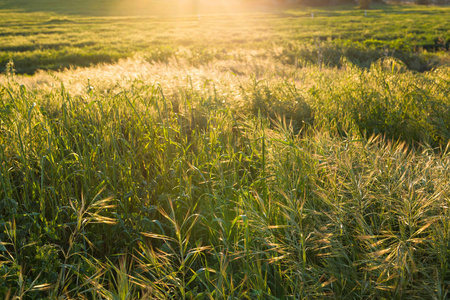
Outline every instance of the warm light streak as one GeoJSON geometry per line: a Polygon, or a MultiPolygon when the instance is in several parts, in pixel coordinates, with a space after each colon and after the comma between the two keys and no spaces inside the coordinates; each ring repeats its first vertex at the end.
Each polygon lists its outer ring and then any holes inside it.
{"type": "Polygon", "coordinates": [[[119,0],[113,1],[109,7],[105,7],[105,11],[108,11],[112,14],[119,15],[130,15],[153,16],[176,17],[211,15],[218,14],[223,15],[244,13],[254,11],[265,7],[269,4],[274,2],[269,0],[256,2],[247,0],[119,0]]]}

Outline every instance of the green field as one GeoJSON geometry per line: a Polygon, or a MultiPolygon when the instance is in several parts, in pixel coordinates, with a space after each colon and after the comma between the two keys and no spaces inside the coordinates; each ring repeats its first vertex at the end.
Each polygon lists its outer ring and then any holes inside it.
{"type": "Polygon", "coordinates": [[[198,8],[181,1],[156,2],[104,0],[88,1],[0,1],[0,237],[0,299],[448,299],[450,287],[450,71],[448,45],[450,38],[450,7],[373,5],[366,15],[355,6],[318,7],[250,5],[199,2],[198,8]]]}
{"type": "MultiPolygon", "coordinates": [[[[1,32],[0,59],[0,71],[4,71],[9,59],[14,60],[17,72],[32,74],[38,69],[56,70],[73,66],[88,66],[92,64],[117,62],[120,58],[129,58],[139,53],[151,61],[166,61],[171,58],[180,59],[186,58],[194,64],[212,62],[216,59],[235,59],[236,52],[271,58],[287,63],[301,66],[320,63],[330,67],[341,66],[340,58],[344,57],[359,66],[366,67],[381,57],[393,56],[402,60],[412,70],[425,71],[442,64],[442,50],[448,50],[450,42],[450,14],[447,7],[395,6],[374,6],[365,17],[364,12],[351,6],[318,9],[289,7],[285,9],[278,7],[260,7],[238,14],[230,6],[228,14],[219,14],[215,11],[202,15],[200,7],[201,20],[191,7],[186,6],[178,13],[169,14],[160,7],[140,8],[132,5],[126,10],[120,8],[108,10],[108,1],[95,1],[90,5],[82,1],[70,6],[66,0],[58,2],[41,0],[34,2],[28,1],[0,2],[0,24],[1,32]],[[70,10],[77,14],[67,14],[70,10]]],[[[166,6],[176,11],[174,1],[168,1],[172,6],[166,6]]]]}

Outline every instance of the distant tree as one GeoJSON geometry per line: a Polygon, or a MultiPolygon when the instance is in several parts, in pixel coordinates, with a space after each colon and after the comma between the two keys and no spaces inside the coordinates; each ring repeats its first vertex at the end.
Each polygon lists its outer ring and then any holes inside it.
{"type": "MultiPolygon", "coordinates": [[[[258,4],[273,4],[277,5],[290,4],[301,4],[311,6],[324,6],[331,5],[352,4],[359,3],[362,9],[368,9],[371,3],[384,3],[384,0],[239,0],[245,3],[258,4]]],[[[446,2],[450,1],[450,0],[434,0],[437,1],[441,1],[446,2]]],[[[413,0],[416,1],[431,1],[429,0],[413,0]]]]}
{"type": "Polygon", "coordinates": [[[369,9],[370,7],[370,0],[361,0],[359,1],[360,9],[369,9]]]}
{"type": "Polygon", "coordinates": [[[336,0],[332,1],[328,1],[332,3],[329,4],[351,4],[353,3],[354,5],[355,1],[353,0],[336,0]]]}
{"type": "Polygon", "coordinates": [[[298,3],[306,5],[315,6],[321,6],[333,4],[333,1],[331,0],[299,0],[298,3]]]}

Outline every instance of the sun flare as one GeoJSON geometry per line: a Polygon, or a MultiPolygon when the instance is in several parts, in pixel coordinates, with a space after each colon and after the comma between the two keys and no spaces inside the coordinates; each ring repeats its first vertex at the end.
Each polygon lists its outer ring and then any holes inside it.
{"type": "Polygon", "coordinates": [[[261,7],[261,2],[258,6],[249,1],[227,0],[216,0],[212,1],[202,0],[167,0],[163,1],[153,0],[148,1],[144,0],[121,0],[111,4],[104,8],[112,14],[125,14],[130,15],[130,12],[136,15],[167,16],[170,17],[195,15],[218,14],[236,14],[250,11],[261,7]]]}
{"type": "Polygon", "coordinates": [[[119,16],[125,16],[176,17],[203,14],[234,14],[281,8],[280,4],[290,0],[79,0],[75,1],[71,0],[7,0],[0,1],[0,9],[4,8],[11,9],[23,12],[51,12],[62,15],[68,15],[102,16],[106,17],[119,16]]]}

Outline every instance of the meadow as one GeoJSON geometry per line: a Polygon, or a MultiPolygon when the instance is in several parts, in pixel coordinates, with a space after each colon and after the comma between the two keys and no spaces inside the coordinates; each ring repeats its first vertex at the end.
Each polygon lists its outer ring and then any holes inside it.
{"type": "Polygon", "coordinates": [[[110,1],[78,1],[74,4],[68,1],[59,1],[59,5],[49,0],[32,1],[0,1],[0,25],[1,30],[0,61],[0,72],[4,72],[6,64],[13,59],[17,73],[33,74],[37,70],[59,70],[73,66],[88,66],[99,63],[112,63],[124,58],[129,58],[139,53],[150,61],[165,62],[171,58],[189,58],[193,64],[203,64],[218,59],[239,59],[239,53],[249,53],[257,57],[271,57],[284,63],[300,66],[319,63],[329,67],[341,66],[341,58],[345,57],[353,63],[366,68],[382,57],[391,56],[401,59],[410,69],[420,71],[430,70],[448,60],[447,56],[442,57],[439,53],[448,49],[450,42],[448,7],[396,6],[373,5],[367,16],[353,6],[334,7],[326,9],[288,7],[284,9],[273,7],[259,7],[236,14],[237,8],[222,9],[222,14],[210,8],[198,9],[186,5],[177,7],[168,5],[165,11],[157,7],[145,10],[131,1],[114,9],[110,1]],[[175,12],[169,15],[169,8],[175,12]]]}
{"type": "Polygon", "coordinates": [[[108,0],[61,2],[0,1],[1,72],[0,89],[0,298],[9,299],[448,299],[450,287],[450,70],[448,49],[450,21],[449,7],[373,5],[367,16],[355,6],[311,8],[295,6],[275,7],[221,7],[205,7],[200,19],[191,6],[176,13],[164,6],[146,10],[138,3],[106,10],[108,0]]]}

